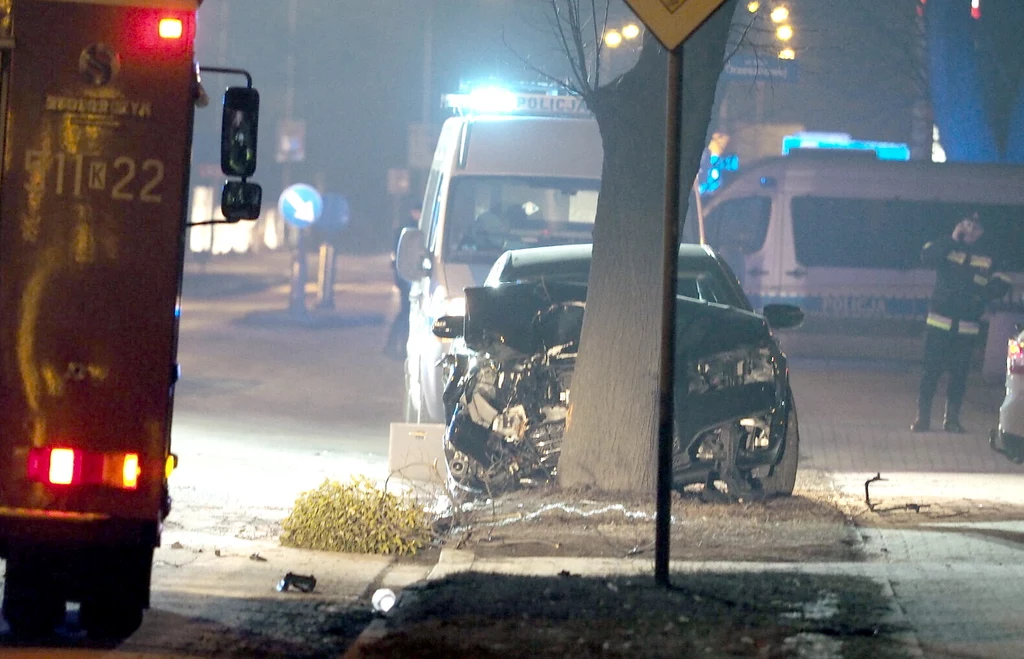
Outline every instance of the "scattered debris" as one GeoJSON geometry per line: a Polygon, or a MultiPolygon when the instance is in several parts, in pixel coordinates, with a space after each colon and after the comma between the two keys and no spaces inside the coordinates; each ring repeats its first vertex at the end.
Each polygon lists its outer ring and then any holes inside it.
{"type": "Polygon", "coordinates": [[[374,610],[379,613],[386,613],[396,604],[396,596],[392,589],[382,588],[375,591],[372,597],[372,605],[374,610]]]}
{"type": "Polygon", "coordinates": [[[873,503],[870,498],[869,488],[871,483],[879,481],[886,481],[887,479],[882,478],[879,471],[876,476],[866,481],[864,485],[865,489],[865,501],[869,511],[879,513],[891,512],[897,510],[907,510],[919,513],[924,509],[930,507],[930,504],[907,503],[901,506],[895,506],[883,509],[878,507],[879,503],[873,503]]]}
{"type": "Polygon", "coordinates": [[[864,485],[865,491],[865,501],[867,506],[869,510],[874,511],[875,504],[871,503],[869,489],[871,483],[878,481],[886,481],[880,476],[880,472],[877,472],[875,477],[866,481],[864,485]]]}
{"type": "Polygon", "coordinates": [[[221,555],[221,550],[217,549],[215,551],[215,556],[220,557],[221,555]]]}
{"type": "Polygon", "coordinates": [[[258,553],[252,553],[249,558],[254,561],[261,562],[267,562],[268,559],[267,559],[263,557],[258,553]]]}
{"type": "Polygon", "coordinates": [[[183,549],[184,547],[181,543],[176,541],[172,544],[170,548],[173,549],[183,549]]]}
{"type": "Polygon", "coordinates": [[[314,576],[298,575],[290,572],[289,571],[276,587],[279,592],[284,592],[292,588],[300,591],[306,593],[312,592],[315,588],[316,584],[316,580],[314,576]]]}

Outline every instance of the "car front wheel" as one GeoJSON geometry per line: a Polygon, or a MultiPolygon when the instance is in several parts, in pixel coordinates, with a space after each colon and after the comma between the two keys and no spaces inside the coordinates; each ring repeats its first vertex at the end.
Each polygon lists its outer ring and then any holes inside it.
{"type": "Polygon", "coordinates": [[[792,496],[795,486],[799,453],[799,427],[796,409],[791,398],[782,458],[778,464],[774,466],[770,474],[761,479],[762,490],[766,496],[792,496]]]}

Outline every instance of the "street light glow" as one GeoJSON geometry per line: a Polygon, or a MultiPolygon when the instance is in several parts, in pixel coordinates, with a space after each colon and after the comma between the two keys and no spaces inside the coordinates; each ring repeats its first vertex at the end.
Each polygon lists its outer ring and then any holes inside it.
{"type": "Polygon", "coordinates": [[[753,0],[747,4],[747,9],[749,13],[755,13],[759,10],[760,6],[760,2],[753,0]]]}
{"type": "Polygon", "coordinates": [[[622,34],[616,30],[610,30],[605,33],[604,41],[607,46],[611,48],[616,48],[620,46],[623,40],[622,34]]]}
{"type": "Polygon", "coordinates": [[[781,25],[777,30],[776,35],[779,40],[784,41],[789,41],[794,35],[794,31],[792,27],[788,25],[781,25]]]}
{"type": "Polygon", "coordinates": [[[795,51],[791,48],[786,48],[781,50],[778,55],[779,59],[788,60],[795,60],[795,51]]]}
{"type": "Polygon", "coordinates": [[[630,40],[637,38],[640,34],[640,29],[638,25],[631,23],[624,26],[622,29],[621,33],[624,38],[630,40]]]}
{"type": "Polygon", "coordinates": [[[780,23],[786,21],[789,17],[789,11],[787,7],[781,5],[774,8],[771,13],[770,16],[773,22],[780,23]]]}

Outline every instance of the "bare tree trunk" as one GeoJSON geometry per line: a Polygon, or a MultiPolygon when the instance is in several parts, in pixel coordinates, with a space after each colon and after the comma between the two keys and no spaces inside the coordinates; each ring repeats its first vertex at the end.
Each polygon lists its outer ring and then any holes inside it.
{"type": "Polygon", "coordinates": [[[912,76],[915,99],[912,105],[910,150],[912,159],[930,161],[932,157],[933,143],[933,128],[934,122],[931,110],[931,88],[929,82],[929,72],[926,22],[923,5],[914,1],[916,14],[912,39],[912,64],[916,75],[912,76]]]}
{"type": "MultiPolygon", "coordinates": [[[[596,90],[587,100],[599,123],[604,147],[604,161],[586,313],[580,351],[573,378],[568,422],[559,464],[559,480],[562,487],[594,487],[607,491],[653,493],[656,483],[658,376],[658,349],[660,341],[661,262],[664,187],[666,51],[649,38],[635,68],[614,83],[596,90]]],[[[688,190],[699,166],[736,1],[729,0],[684,44],[684,89],[682,174],[684,190],[688,190]]]]}

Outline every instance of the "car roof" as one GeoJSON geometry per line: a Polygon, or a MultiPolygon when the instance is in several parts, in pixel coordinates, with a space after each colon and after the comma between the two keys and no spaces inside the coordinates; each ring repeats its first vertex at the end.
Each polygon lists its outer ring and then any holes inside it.
{"type": "MultiPolygon", "coordinates": [[[[506,274],[515,274],[516,279],[526,276],[545,274],[552,268],[562,272],[566,270],[589,269],[592,252],[592,244],[558,245],[510,250],[503,258],[506,262],[504,267],[502,280],[508,281],[506,274]]],[[[691,244],[680,244],[679,259],[698,260],[714,258],[714,254],[710,248],[705,245],[691,244]]]]}

